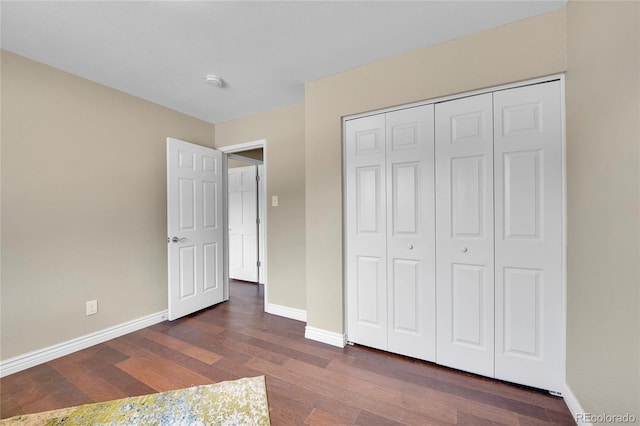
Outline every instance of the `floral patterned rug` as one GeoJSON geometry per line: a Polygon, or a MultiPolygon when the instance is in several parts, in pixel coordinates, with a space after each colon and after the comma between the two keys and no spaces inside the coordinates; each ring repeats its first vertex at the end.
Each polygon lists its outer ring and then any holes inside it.
{"type": "Polygon", "coordinates": [[[89,425],[192,425],[257,426],[270,425],[269,414],[264,376],[230,381],[153,394],[67,408],[40,413],[18,416],[0,421],[0,425],[18,425],[22,426],[41,425],[80,425],[84,426],[89,425]]]}

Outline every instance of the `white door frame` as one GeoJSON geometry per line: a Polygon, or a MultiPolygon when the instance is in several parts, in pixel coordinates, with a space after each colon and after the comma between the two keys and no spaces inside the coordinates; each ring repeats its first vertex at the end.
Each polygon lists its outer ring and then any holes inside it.
{"type": "MultiPolygon", "coordinates": [[[[268,305],[267,265],[267,225],[268,221],[267,206],[267,174],[266,170],[267,158],[267,139],[262,139],[244,143],[215,148],[226,154],[232,154],[254,149],[263,149],[263,157],[264,171],[261,175],[261,182],[263,191],[263,195],[260,200],[259,210],[264,213],[260,224],[264,229],[258,234],[263,237],[260,244],[260,248],[263,248],[260,258],[262,265],[260,272],[260,281],[264,286],[264,300],[265,310],[268,305]]],[[[246,160],[252,162],[250,158],[246,160]]]]}

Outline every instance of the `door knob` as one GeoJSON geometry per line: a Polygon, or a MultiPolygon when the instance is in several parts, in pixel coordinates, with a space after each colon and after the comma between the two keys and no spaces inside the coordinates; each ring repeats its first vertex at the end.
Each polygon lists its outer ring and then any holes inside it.
{"type": "Polygon", "coordinates": [[[409,250],[412,250],[414,248],[413,244],[409,244],[408,247],[409,250]]]}
{"type": "Polygon", "coordinates": [[[468,250],[468,248],[466,247],[462,247],[460,250],[461,252],[466,253],[468,250]]]}
{"type": "Polygon", "coordinates": [[[170,240],[175,243],[182,242],[186,241],[188,239],[186,238],[179,238],[175,236],[170,240]]]}

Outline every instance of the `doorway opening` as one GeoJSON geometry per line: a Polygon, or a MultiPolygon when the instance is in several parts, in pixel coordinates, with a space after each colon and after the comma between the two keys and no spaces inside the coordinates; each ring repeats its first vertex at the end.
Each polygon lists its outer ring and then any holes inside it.
{"type": "Polygon", "coordinates": [[[263,289],[265,307],[267,303],[267,259],[266,228],[267,224],[266,209],[266,140],[260,140],[247,143],[219,148],[222,152],[227,154],[227,183],[228,191],[227,196],[228,216],[228,268],[230,281],[254,283],[263,289]]]}

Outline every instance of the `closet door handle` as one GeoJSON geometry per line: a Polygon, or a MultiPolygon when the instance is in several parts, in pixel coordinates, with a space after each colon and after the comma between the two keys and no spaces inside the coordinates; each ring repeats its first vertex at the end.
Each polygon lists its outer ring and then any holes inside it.
{"type": "Polygon", "coordinates": [[[408,247],[409,250],[412,250],[414,248],[413,244],[409,244],[408,247]]]}
{"type": "Polygon", "coordinates": [[[462,247],[460,250],[461,252],[466,253],[468,250],[468,248],[466,247],[462,247]]]}

